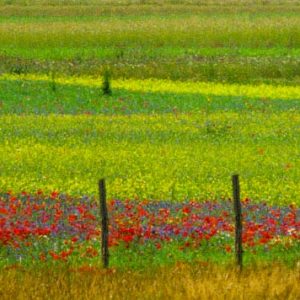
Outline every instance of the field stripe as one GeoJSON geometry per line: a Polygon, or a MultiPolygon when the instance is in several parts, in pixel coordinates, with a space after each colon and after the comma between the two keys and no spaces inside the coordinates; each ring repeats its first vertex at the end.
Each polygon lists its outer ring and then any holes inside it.
{"type": "MultiPolygon", "coordinates": [[[[123,89],[135,92],[173,93],[180,94],[196,94],[222,96],[245,96],[253,98],[284,99],[300,99],[300,86],[285,86],[265,84],[254,85],[246,84],[229,84],[205,82],[184,82],[167,80],[153,79],[146,79],[142,80],[138,79],[117,79],[112,81],[112,87],[115,89],[123,89]]],[[[86,76],[76,77],[65,77],[59,76],[54,79],[56,83],[64,85],[78,85],[96,87],[102,84],[102,77],[90,77],[86,76]]],[[[1,74],[0,80],[19,80],[42,81],[52,81],[51,77],[47,75],[37,74],[16,75],[12,74],[1,74]]]]}

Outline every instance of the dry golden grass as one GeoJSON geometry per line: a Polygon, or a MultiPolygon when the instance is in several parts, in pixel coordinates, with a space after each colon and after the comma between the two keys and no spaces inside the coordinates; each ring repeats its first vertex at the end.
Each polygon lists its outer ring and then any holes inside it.
{"type": "Polygon", "coordinates": [[[289,299],[293,300],[300,299],[300,267],[292,269],[277,265],[246,268],[241,275],[232,269],[202,264],[187,265],[179,263],[175,266],[148,271],[127,271],[105,270],[90,268],[76,270],[38,270],[34,271],[13,269],[1,271],[0,278],[0,299],[7,299],[135,299],[265,299],[289,299]]]}

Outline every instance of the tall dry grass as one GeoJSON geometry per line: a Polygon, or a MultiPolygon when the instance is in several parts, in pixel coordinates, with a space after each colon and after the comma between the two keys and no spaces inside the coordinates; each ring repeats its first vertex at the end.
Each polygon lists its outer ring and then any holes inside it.
{"type": "Polygon", "coordinates": [[[188,265],[179,263],[175,266],[162,268],[158,270],[140,271],[129,271],[105,270],[89,268],[83,268],[76,270],[59,269],[53,270],[41,270],[31,271],[11,269],[0,272],[0,299],[6,299],[136,299],[248,299],[289,299],[293,300],[300,299],[300,268],[290,269],[286,267],[277,265],[269,266],[252,267],[244,270],[241,276],[234,270],[222,267],[200,264],[188,265]]]}

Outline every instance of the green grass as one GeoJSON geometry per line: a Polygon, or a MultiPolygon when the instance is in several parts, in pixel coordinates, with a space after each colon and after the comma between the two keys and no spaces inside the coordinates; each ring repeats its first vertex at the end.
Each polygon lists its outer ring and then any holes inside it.
{"type": "Polygon", "coordinates": [[[198,48],[200,47],[188,48],[175,47],[166,46],[157,48],[141,47],[129,48],[121,49],[117,47],[86,47],[82,48],[70,47],[56,47],[46,48],[38,47],[33,49],[10,46],[6,48],[2,46],[0,55],[26,59],[33,59],[46,60],[46,59],[62,61],[66,59],[80,59],[84,60],[89,59],[97,59],[107,61],[117,61],[121,58],[128,60],[133,56],[136,61],[141,60],[146,57],[160,59],[167,58],[172,59],[177,58],[186,59],[196,59],[196,57],[202,57],[202,59],[216,58],[220,57],[225,58],[230,58],[239,57],[240,60],[244,57],[254,57],[261,60],[264,57],[271,59],[272,58],[286,59],[286,56],[295,59],[299,58],[300,54],[300,48],[286,48],[282,47],[268,48],[244,48],[240,47],[232,48],[198,48]]]}
{"type": "Polygon", "coordinates": [[[98,83],[99,87],[94,87],[78,85],[64,85],[56,83],[56,88],[55,93],[52,89],[51,82],[20,80],[13,81],[9,80],[0,80],[0,114],[53,114],[57,113],[62,114],[82,114],[86,113],[110,115],[119,114],[117,115],[146,114],[175,113],[176,111],[180,113],[197,112],[219,112],[224,111],[229,112],[271,112],[298,111],[300,107],[299,99],[280,99],[280,95],[275,99],[270,100],[262,98],[249,97],[244,95],[238,96],[218,96],[202,94],[175,93],[167,92],[162,93],[154,92],[138,92],[122,89],[113,89],[113,94],[109,98],[102,95],[101,86],[101,79],[98,83]]]}
{"type": "Polygon", "coordinates": [[[177,80],[221,81],[232,82],[250,82],[257,83],[266,82],[299,85],[299,66],[300,24],[294,1],[284,5],[277,3],[263,5],[251,3],[244,4],[212,2],[204,6],[194,1],[187,5],[164,3],[160,5],[154,3],[148,4],[131,4],[126,6],[119,3],[112,6],[75,5],[63,6],[35,6],[29,8],[23,5],[0,6],[0,72],[46,73],[54,69],[57,73],[83,75],[81,74],[100,75],[108,64],[115,78],[159,78],[177,80]]]}
{"type": "Polygon", "coordinates": [[[207,81],[235,83],[251,83],[258,84],[263,83],[293,85],[299,85],[299,59],[290,58],[264,57],[260,58],[252,57],[221,57],[208,57],[188,56],[174,59],[154,58],[135,59],[134,56],[131,60],[101,59],[95,58],[85,59],[78,56],[77,58],[65,60],[52,60],[26,59],[18,57],[10,57],[2,56],[1,72],[6,73],[36,73],[49,74],[53,69],[57,74],[72,75],[102,75],[105,69],[110,68],[114,78],[131,78],[142,79],[155,78],[185,81],[207,81]]]}
{"type": "MultiPolygon", "coordinates": [[[[176,263],[193,263],[198,262],[210,264],[214,264],[225,267],[233,265],[235,261],[234,252],[227,253],[224,248],[217,239],[208,242],[204,241],[196,248],[188,248],[184,247],[184,242],[162,243],[160,249],[158,250],[155,243],[149,242],[145,245],[133,244],[128,248],[123,245],[110,249],[110,267],[120,270],[142,270],[144,271],[161,267],[172,266],[176,263]]],[[[289,246],[281,245],[256,247],[254,250],[250,248],[244,249],[244,267],[263,264],[281,263],[291,267],[295,266],[299,257],[298,253],[300,245],[296,243],[289,246]]],[[[39,259],[40,251],[44,251],[43,245],[43,241],[39,241],[38,248],[35,252],[31,250],[30,255],[22,259],[22,267],[29,268],[43,269],[47,267],[52,268],[61,266],[62,262],[60,261],[49,260],[43,263],[39,259]],[[37,260],[32,260],[33,256],[37,260]]],[[[77,249],[73,255],[69,257],[67,262],[64,263],[66,267],[72,268],[87,265],[95,267],[102,267],[102,262],[98,255],[95,257],[79,257],[77,249]]],[[[0,261],[0,270],[8,266],[18,265],[20,263],[16,257],[3,251],[2,255],[7,259],[0,261]]],[[[99,250],[101,247],[100,243],[94,243],[92,248],[99,250]]],[[[80,246],[81,252],[90,245],[87,243],[80,246]]],[[[26,248],[23,248],[22,254],[26,254],[26,248]]]]}
{"type": "Polygon", "coordinates": [[[80,21],[75,18],[66,22],[56,21],[44,22],[12,23],[8,22],[2,23],[0,28],[1,36],[1,45],[6,46],[27,47],[32,46],[47,47],[60,46],[87,47],[96,46],[107,47],[113,45],[126,48],[140,46],[160,47],[164,45],[186,47],[247,47],[251,48],[264,47],[281,47],[296,48],[300,45],[299,24],[299,18],[295,16],[262,16],[255,18],[232,16],[220,16],[216,17],[204,16],[199,16],[191,14],[180,18],[166,18],[154,16],[137,19],[133,18],[123,19],[112,18],[80,21]]]}

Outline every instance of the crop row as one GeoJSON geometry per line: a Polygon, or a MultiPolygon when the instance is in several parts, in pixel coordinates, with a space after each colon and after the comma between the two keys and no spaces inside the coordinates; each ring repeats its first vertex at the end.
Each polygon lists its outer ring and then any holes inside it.
{"type": "Polygon", "coordinates": [[[192,48],[197,47],[232,47],[260,48],[279,47],[296,48],[300,45],[299,20],[298,16],[272,16],[264,15],[251,18],[247,16],[242,17],[234,15],[219,16],[215,18],[210,16],[190,15],[165,18],[158,16],[150,16],[143,18],[136,17],[128,18],[117,18],[109,17],[105,19],[78,20],[56,21],[52,19],[48,22],[0,22],[1,47],[19,47],[23,48],[72,47],[78,48],[87,47],[106,47],[117,46],[121,48],[143,47],[163,47],[161,46],[192,48]]]}
{"type": "Polygon", "coordinates": [[[62,2],[58,0],[31,0],[30,5],[24,0],[0,0],[0,15],[6,17],[24,16],[29,17],[68,17],[85,18],[89,16],[105,17],[112,14],[120,17],[136,15],[150,15],[148,14],[166,15],[199,14],[222,14],[227,13],[232,14],[243,13],[247,14],[251,13],[284,14],[297,14],[299,7],[296,0],[274,1],[266,1],[262,3],[254,0],[242,1],[233,0],[229,1],[215,0],[204,1],[194,0],[180,0],[182,1],[170,0],[156,1],[120,0],[116,1],[98,0],[81,1],[65,0],[62,2]]]}
{"type": "MultiPolygon", "coordinates": [[[[254,98],[277,99],[299,99],[300,89],[298,86],[290,86],[263,84],[256,85],[244,84],[228,84],[220,83],[198,82],[185,82],[166,80],[162,80],[151,78],[143,80],[133,79],[117,79],[112,81],[113,88],[137,92],[148,93],[171,93],[179,95],[182,94],[193,94],[217,96],[241,96],[254,98]]],[[[52,84],[75,85],[93,87],[100,87],[102,84],[102,78],[89,76],[73,77],[64,77],[60,76],[54,77],[50,75],[34,74],[14,75],[16,74],[1,74],[0,80],[15,80],[46,81],[52,84]]]]}
{"type": "MultiPolygon", "coordinates": [[[[227,112],[241,112],[263,113],[267,116],[270,113],[280,113],[290,111],[296,111],[300,109],[300,101],[297,99],[280,99],[280,94],[278,93],[278,99],[271,99],[254,97],[250,97],[242,95],[236,96],[219,96],[199,94],[194,93],[180,94],[168,92],[161,93],[157,92],[133,91],[122,89],[117,89],[113,84],[112,89],[113,91],[111,97],[104,96],[100,87],[101,79],[97,78],[91,79],[93,86],[83,85],[76,83],[76,79],[72,85],[60,84],[55,79],[53,83],[50,76],[42,81],[34,80],[17,80],[18,77],[14,77],[15,80],[0,80],[0,114],[49,114],[53,113],[64,114],[91,114],[118,115],[146,114],[161,113],[201,113],[209,115],[212,112],[223,110],[227,112]]],[[[225,90],[230,91],[227,85],[223,85],[225,90]]],[[[214,93],[213,85],[207,85],[211,87],[211,92],[214,93]]],[[[246,90],[251,90],[251,86],[245,86],[246,90]]],[[[252,86],[252,92],[258,89],[252,86]]]]}
{"type": "MultiPolygon", "coordinates": [[[[71,49],[67,48],[28,49],[5,48],[0,51],[3,55],[0,59],[0,73],[36,73],[47,74],[52,71],[58,74],[83,76],[86,75],[101,76],[106,69],[110,68],[114,78],[135,78],[139,79],[156,78],[178,80],[206,81],[240,83],[262,83],[298,85],[299,81],[299,60],[296,51],[281,57],[250,57],[228,56],[210,57],[188,54],[181,56],[164,56],[163,50],[152,51],[133,49],[129,51],[105,49],[71,49]],[[50,59],[55,55],[55,60],[50,59]],[[151,53],[148,57],[146,53],[151,53]]],[[[274,55],[276,55],[281,52],[276,50],[274,55]]]]}

